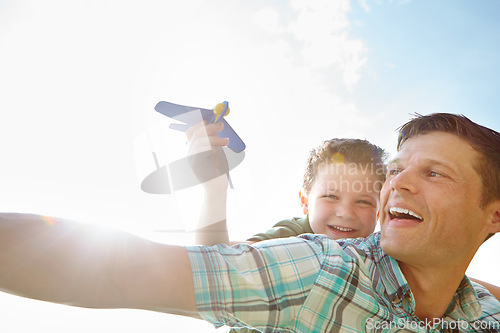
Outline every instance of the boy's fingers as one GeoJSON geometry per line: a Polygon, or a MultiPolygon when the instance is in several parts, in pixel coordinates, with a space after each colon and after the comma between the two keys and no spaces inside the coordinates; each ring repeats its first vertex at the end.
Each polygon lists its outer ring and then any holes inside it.
{"type": "Polygon", "coordinates": [[[186,132],[186,137],[188,142],[191,141],[192,138],[194,134],[206,125],[206,121],[203,121],[199,122],[190,127],[189,128],[186,132]]]}
{"type": "Polygon", "coordinates": [[[221,139],[227,139],[225,138],[220,138],[217,134],[223,127],[223,123],[222,125],[216,124],[197,124],[192,127],[186,135],[189,143],[195,145],[200,145],[199,141],[204,142],[209,142],[214,145],[219,146],[227,144],[228,140],[218,140],[221,139]]]}
{"type": "Polygon", "coordinates": [[[227,138],[223,138],[216,136],[210,136],[209,139],[210,145],[213,146],[218,147],[225,146],[229,143],[229,139],[227,138]]]}
{"type": "Polygon", "coordinates": [[[218,124],[210,123],[208,124],[204,121],[196,124],[192,126],[186,131],[186,135],[189,142],[193,137],[194,136],[199,136],[203,135],[208,136],[214,136],[219,132],[223,130],[224,126],[225,125],[221,122],[217,123],[218,124]]]}
{"type": "Polygon", "coordinates": [[[195,154],[203,151],[207,151],[224,146],[227,146],[229,142],[229,138],[221,138],[217,136],[213,136],[211,137],[203,137],[199,139],[193,139],[190,143],[188,151],[189,151],[189,154],[195,154]]]}

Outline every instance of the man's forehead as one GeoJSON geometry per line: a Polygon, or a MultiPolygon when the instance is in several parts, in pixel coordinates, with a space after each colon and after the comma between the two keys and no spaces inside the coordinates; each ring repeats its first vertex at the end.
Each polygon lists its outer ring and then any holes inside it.
{"type": "Polygon", "coordinates": [[[468,142],[455,134],[444,132],[435,131],[417,135],[406,140],[401,146],[398,152],[397,157],[407,151],[433,153],[439,156],[441,155],[446,156],[449,152],[454,153],[453,150],[459,150],[465,152],[467,151],[471,153],[476,152],[468,142]]]}
{"type": "Polygon", "coordinates": [[[395,158],[388,163],[391,164],[400,164],[411,159],[416,160],[422,163],[445,166],[451,168],[461,168],[474,165],[479,157],[479,153],[465,140],[454,134],[443,132],[431,132],[424,134],[420,134],[405,141],[398,152],[395,158]]]}

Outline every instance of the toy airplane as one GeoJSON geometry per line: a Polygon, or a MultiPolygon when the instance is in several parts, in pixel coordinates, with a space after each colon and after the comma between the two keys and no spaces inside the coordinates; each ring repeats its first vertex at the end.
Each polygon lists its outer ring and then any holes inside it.
{"type": "Polygon", "coordinates": [[[220,121],[224,123],[224,127],[222,131],[218,133],[219,137],[229,138],[228,148],[237,153],[243,151],[246,147],[244,143],[224,118],[229,112],[228,102],[219,103],[218,105],[211,110],[199,108],[180,105],[163,101],[160,101],[155,107],[156,111],[166,116],[181,122],[172,124],[169,127],[176,130],[185,131],[194,124],[203,120],[216,123],[220,121]]]}
{"type": "MultiPolygon", "coordinates": [[[[223,117],[229,113],[228,102],[219,103],[213,110],[202,109],[193,107],[179,105],[162,101],[155,106],[156,111],[166,116],[179,121],[183,123],[173,123],[169,127],[176,130],[185,131],[193,125],[203,120],[216,123],[219,122],[224,122],[224,129],[217,134],[221,137],[225,137],[229,138],[229,143],[227,147],[222,147],[227,161],[227,170],[219,170],[207,168],[205,174],[201,176],[194,173],[191,168],[189,161],[191,157],[188,156],[172,162],[166,165],[160,166],[155,152],[152,152],[156,167],[156,169],[145,178],[141,184],[141,188],[144,192],[152,194],[170,194],[175,192],[210,180],[220,175],[220,172],[227,172],[228,177],[230,171],[242,162],[245,156],[245,145],[236,133],[223,117]]],[[[206,151],[197,154],[204,155],[208,159],[213,158],[212,151],[206,151]]],[[[232,188],[231,180],[229,177],[229,184],[232,188]]]]}

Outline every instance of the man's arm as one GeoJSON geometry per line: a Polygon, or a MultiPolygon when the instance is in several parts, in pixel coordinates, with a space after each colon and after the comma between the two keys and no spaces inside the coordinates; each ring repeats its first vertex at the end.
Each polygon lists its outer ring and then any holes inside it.
{"type": "Polygon", "coordinates": [[[106,230],[85,224],[28,214],[10,214],[2,213],[0,217],[0,290],[20,296],[69,305],[94,308],[134,308],[196,316],[192,274],[188,257],[185,248],[157,243],[122,232],[106,230]]]}

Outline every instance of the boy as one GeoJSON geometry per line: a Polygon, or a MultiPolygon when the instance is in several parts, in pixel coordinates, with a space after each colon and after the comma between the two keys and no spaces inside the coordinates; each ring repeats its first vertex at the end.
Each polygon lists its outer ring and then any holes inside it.
{"type": "MultiPolygon", "coordinates": [[[[353,139],[330,139],[311,151],[306,165],[302,188],[299,197],[302,209],[306,217],[280,221],[271,229],[264,233],[259,233],[246,240],[247,244],[263,240],[296,236],[306,233],[325,234],[334,239],[366,237],[374,231],[376,224],[380,190],[385,180],[385,151],[365,140],[353,139]]],[[[225,218],[225,205],[227,193],[227,177],[223,176],[204,183],[205,199],[196,237],[197,244],[212,245],[223,242],[228,244],[228,239],[225,218]]],[[[227,143],[225,139],[217,137],[217,132],[221,130],[220,124],[198,124],[187,133],[190,144],[190,153],[196,153],[212,147],[216,148],[227,143]]],[[[192,164],[195,170],[215,166],[212,159],[200,160],[193,159],[192,164]]],[[[219,156],[216,163],[222,164],[219,156]]]]}

